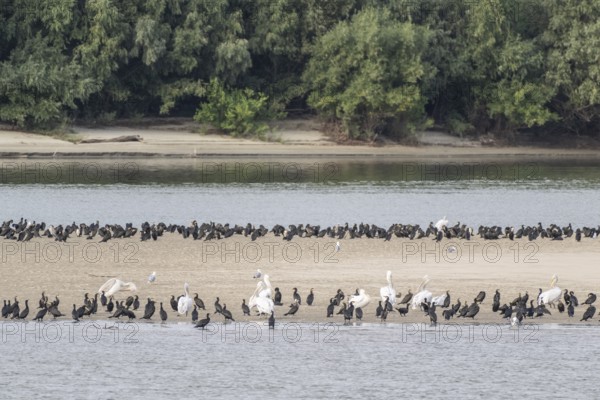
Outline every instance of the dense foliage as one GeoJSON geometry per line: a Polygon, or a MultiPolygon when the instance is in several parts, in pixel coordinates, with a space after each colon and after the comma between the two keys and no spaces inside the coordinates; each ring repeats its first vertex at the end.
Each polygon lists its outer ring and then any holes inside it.
{"type": "Polygon", "coordinates": [[[490,132],[514,135],[524,131],[597,135],[600,127],[600,3],[596,0],[421,0],[127,0],[0,0],[0,121],[29,129],[47,129],[77,120],[103,122],[114,118],[161,115],[191,115],[233,134],[248,135],[264,131],[262,120],[282,110],[312,111],[336,125],[350,137],[367,139],[379,134],[399,138],[433,122],[457,134],[490,132]]]}

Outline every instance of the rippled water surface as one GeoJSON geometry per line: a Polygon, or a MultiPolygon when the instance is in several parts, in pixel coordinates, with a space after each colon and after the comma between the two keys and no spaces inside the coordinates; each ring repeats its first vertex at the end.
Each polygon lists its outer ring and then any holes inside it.
{"type": "Polygon", "coordinates": [[[148,323],[127,324],[97,321],[75,325],[70,322],[27,324],[5,322],[1,325],[3,372],[0,376],[3,398],[55,398],[58,390],[64,398],[204,398],[231,397],[256,398],[392,398],[521,398],[536,399],[572,397],[573,393],[593,393],[597,384],[593,362],[600,354],[599,328],[595,326],[576,326],[546,325],[515,330],[500,325],[439,325],[437,329],[421,324],[400,324],[351,326],[281,323],[273,333],[260,324],[216,325],[204,333],[184,323],[163,325],[148,323]]]}

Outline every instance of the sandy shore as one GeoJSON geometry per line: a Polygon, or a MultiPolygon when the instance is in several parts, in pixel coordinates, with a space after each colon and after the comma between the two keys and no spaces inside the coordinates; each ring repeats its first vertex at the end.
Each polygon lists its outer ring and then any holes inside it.
{"type": "Polygon", "coordinates": [[[424,159],[448,159],[482,157],[500,157],[507,161],[506,157],[534,159],[599,159],[600,155],[596,150],[586,148],[574,149],[560,149],[529,147],[485,147],[477,143],[437,132],[421,133],[420,140],[422,145],[414,147],[390,144],[383,146],[359,145],[337,145],[321,131],[321,125],[315,120],[290,120],[279,123],[270,134],[271,142],[234,138],[222,135],[198,133],[199,127],[191,123],[140,127],[115,127],[94,129],[75,127],[73,134],[66,134],[63,138],[80,139],[108,139],[126,135],[138,135],[142,137],[142,142],[78,144],[48,136],[9,130],[0,130],[0,158],[95,158],[152,157],[159,158],[270,157],[325,157],[329,158],[390,157],[401,160],[424,159]]]}
{"type": "MultiPolygon", "coordinates": [[[[534,300],[539,288],[549,289],[551,274],[559,274],[558,286],[574,291],[582,303],[589,293],[600,290],[600,275],[595,273],[600,248],[596,240],[586,239],[579,243],[572,239],[561,241],[538,240],[534,242],[510,240],[458,242],[444,241],[437,245],[431,239],[412,241],[394,238],[390,242],[374,239],[340,240],[341,250],[335,253],[335,239],[296,238],[289,244],[271,234],[254,242],[241,236],[213,242],[185,240],[178,235],[166,234],[156,242],[123,239],[100,243],[75,238],[66,245],[44,238],[25,243],[4,240],[0,242],[2,252],[0,294],[2,300],[18,296],[23,309],[25,299],[29,299],[31,308],[29,319],[33,318],[42,289],[51,299],[57,294],[61,299],[60,310],[69,317],[73,302],[81,306],[85,292],[92,294],[109,278],[115,277],[136,283],[142,305],[136,314],[140,319],[147,296],[164,303],[169,315],[169,321],[185,321],[185,317],[177,317],[169,305],[170,296],[182,294],[184,282],[188,282],[192,293],[198,292],[212,314],[216,296],[231,310],[236,321],[256,321],[264,318],[242,316],[240,303],[251,296],[256,286],[252,276],[257,268],[270,275],[273,286],[281,289],[285,306],[275,308],[278,321],[332,322],[343,323],[342,315],[329,319],[325,318],[329,298],[340,288],[348,295],[357,288],[364,288],[373,300],[364,310],[364,322],[378,322],[374,315],[381,287],[386,285],[386,270],[392,270],[395,289],[404,296],[410,288],[414,293],[426,273],[431,279],[428,289],[437,297],[449,289],[453,304],[458,299],[471,302],[480,290],[486,291],[487,296],[475,321],[498,323],[504,321],[490,310],[495,288],[502,293],[501,303],[509,302],[526,290],[534,300]],[[304,302],[310,288],[314,288],[315,302],[311,307],[303,305],[296,316],[282,316],[292,301],[292,288],[297,286],[304,302]],[[158,279],[153,285],[146,282],[147,276],[155,270],[158,279]],[[449,246],[455,246],[457,251],[449,252],[449,246]]],[[[573,319],[553,310],[552,315],[532,320],[527,323],[577,323],[587,306],[579,306],[573,319]]],[[[429,322],[422,312],[411,310],[406,318],[395,313],[388,318],[388,323],[411,322],[429,322]]],[[[110,315],[101,309],[95,318],[105,319],[110,315]]],[[[125,299],[131,293],[121,292],[115,296],[117,300],[125,299]]],[[[215,314],[213,321],[221,322],[223,318],[215,314]]],[[[158,311],[152,320],[159,320],[158,311]]],[[[440,320],[442,310],[437,309],[440,320]]]]}

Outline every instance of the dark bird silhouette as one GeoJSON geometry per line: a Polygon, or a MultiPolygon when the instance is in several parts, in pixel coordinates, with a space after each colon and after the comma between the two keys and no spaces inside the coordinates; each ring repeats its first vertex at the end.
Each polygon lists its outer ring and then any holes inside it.
{"type": "Polygon", "coordinates": [[[306,303],[309,307],[310,306],[313,304],[314,298],[313,288],[311,288],[310,291],[309,295],[307,296],[306,303]]]}
{"type": "Polygon", "coordinates": [[[473,303],[469,308],[465,316],[463,317],[467,318],[471,318],[474,319],[474,318],[478,313],[480,310],[479,306],[477,303],[473,303]]]}
{"type": "Polygon", "coordinates": [[[588,297],[582,305],[592,305],[596,300],[597,296],[593,293],[589,293],[588,296],[588,297]]]}
{"type": "Polygon", "coordinates": [[[332,317],[333,317],[335,304],[335,300],[336,299],[332,298],[330,299],[330,303],[327,308],[327,318],[332,317]]]}
{"type": "Polygon", "coordinates": [[[178,301],[176,300],[174,295],[172,295],[170,300],[170,304],[173,310],[177,312],[178,310],[178,301]]]}
{"type": "Polygon", "coordinates": [[[277,286],[274,290],[275,291],[274,296],[274,305],[280,306],[284,305],[282,303],[282,294],[277,286]]]}
{"type": "Polygon", "coordinates": [[[572,303],[569,303],[567,309],[568,317],[573,317],[574,315],[574,307],[572,303]]]}
{"type": "Polygon", "coordinates": [[[349,304],[351,305],[345,309],[344,312],[344,318],[345,324],[350,322],[353,316],[354,310],[354,306],[353,304],[349,304]]]}
{"type": "Polygon", "coordinates": [[[274,310],[273,312],[272,310],[271,315],[268,320],[268,323],[269,329],[274,329],[275,323],[274,310]]]}
{"type": "MultiPolygon", "coordinates": [[[[145,308],[144,317],[143,315],[142,319],[151,319],[151,318],[155,312],[155,302],[148,298],[145,308]]],[[[161,304],[161,309],[162,307],[162,302],[161,304]]]]}
{"type": "Polygon", "coordinates": [[[20,313],[18,317],[18,319],[24,319],[28,316],[29,312],[28,300],[25,300],[25,307],[20,313]]]}
{"type": "Polygon", "coordinates": [[[79,321],[79,314],[77,310],[76,304],[73,304],[72,316],[73,320],[78,321],[79,321]]]}
{"type": "Polygon", "coordinates": [[[243,299],[243,302],[241,307],[243,312],[243,315],[250,315],[250,310],[246,303],[245,304],[245,299],[243,299]]]}
{"type": "Polygon", "coordinates": [[[47,308],[44,304],[44,307],[39,311],[37,313],[34,319],[32,320],[37,321],[43,321],[43,319],[47,312],[47,308]]]}
{"type": "Polygon", "coordinates": [[[406,306],[404,308],[400,307],[396,309],[399,313],[402,316],[406,316],[409,310],[409,306],[407,303],[406,306]]]}
{"type": "Polygon", "coordinates": [[[428,310],[428,314],[430,318],[431,325],[435,326],[437,323],[437,315],[435,311],[436,310],[436,306],[435,304],[431,304],[428,310]]]}
{"type": "Polygon", "coordinates": [[[194,305],[194,308],[191,314],[192,318],[192,322],[196,322],[198,319],[198,314],[197,307],[198,306],[194,305]]]}
{"type": "Polygon", "coordinates": [[[407,294],[404,297],[400,303],[401,304],[406,304],[412,300],[413,295],[410,289],[409,289],[407,294]]]}
{"type": "Polygon", "coordinates": [[[284,314],[285,316],[289,315],[293,315],[298,311],[299,307],[299,304],[296,300],[294,303],[290,305],[290,308],[287,313],[284,314]]]}
{"type": "Polygon", "coordinates": [[[232,318],[232,313],[226,308],[226,304],[224,304],[220,313],[224,316],[226,322],[228,320],[235,321],[233,317],[232,318]]]}
{"type": "Polygon", "coordinates": [[[159,314],[162,322],[165,322],[167,319],[167,313],[163,308],[163,304],[161,301],[160,305],[160,309],[159,314]]]}
{"type": "Polygon", "coordinates": [[[486,295],[485,291],[480,291],[476,298],[473,300],[477,303],[482,303],[486,296],[486,295]]]}
{"type": "Polygon", "coordinates": [[[586,311],[585,311],[581,320],[579,321],[586,321],[591,318],[593,318],[594,315],[596,311],[596,308],[592,305],[590,305],[586,311]]]}
{"type": "Polygon", "coordinates": [[[293,288],[293,300],[297,302],[300,306],[301,304],[301,297],[298,292],[298,290],[297,288],[293,288]]]}
{"type": "Polygon", "coordinates": [[[205,306],[203,300],[199,298],[199,297],[198,293],[195,293],[194,302],[198,309],[200,309],[205,310],[205,306]]]}
{"type": "Polygon", "coordinates": [[[201,328],[203,331],[210,322],[210,313],[207,313],[207,315],[205,319],[203,319],[199,320],[195,326],[197,328],[201,328]]]}
{"type": "Polygon", "coordinates": [[[106,308],[107,312],[111,313],[113,311],[114,307],[114,305],[112,297],[110,297],[109,301],[106,306],[106,308]]]}
{"type": "Polygon", "coordinates": [[[363,312],[362,308],[358,307],[360,308],[355,308],[355,315],[357,320],[362,320],[363,316],[363,312]]]}

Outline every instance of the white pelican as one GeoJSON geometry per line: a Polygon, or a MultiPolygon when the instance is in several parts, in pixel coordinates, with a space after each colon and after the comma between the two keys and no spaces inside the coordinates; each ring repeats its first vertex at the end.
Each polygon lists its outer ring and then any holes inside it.
{"type": "Polygon", "coordinates": [[[193,305],[193,299],[190,297],[189,292],[189,287],[188,282],[184,283],[184,289],[185,295],[179,298],[177,308],[178,314],[182,315],[184,314],[187,316],[188,311],[192,309],[193,305]]]}
{"type": "Polygon", "coordinates": [[[338,241],[337,240],[335,248],[335,252],[339,252],[340,250],[340,242],[338,241]]]}
{"type": "Polygon", "coordinates": [[[432,298],[431,303],[431,304],[435,304],[437,306],[443,306],[444,303],[448,295],[445,292],[443,295],[437,296],[432,298]]]}
{"type": "Polygon", "coordinates": [[[260,297],[267,298],[271,299],[273,296],[273,290],[270,282],[270,278],[268,274],[265,274],[263,277],[264,289],[258,293],[259,298],[260,297]]]}
{"type": "Polygon", "coordinates": [[[258,281],[260,282],[257,282],[257,286],[253,294],[249,299],[248,306],[251,309],[256,306],[256,299],[258,298],[258,294],[263,290],[264,290],[264,284],[262,281],[258,281]]]}
{"type": "Polygon", "coordinates": [[[359,294],[357,295],[352,295],[349,300],[349,304],[354,304],[355,309],[356,308],[362,308],[369,304],[370,302],[370,296],[366,294],[364,289],[359,289],[359,294]]]}
{"type": "Polygon", "coordinates": [[[556,274],[552,276],[551,283],[551,288],[548,290],[542,293],[538,296],[538,304],[542,304],[554,306],[553,302],[559,299],[562,293],[561,289],[556,285],[558,281],[558,277],[556,274]]]}
{"type": "MultiPolygon", "coordinates": [[[[255,290],[253,294],[249,299],[248,305],[249,309],[256,307],[259,313],[270,314],[274,311],[274,303],[270,296],[270,290],[263,281],[259,281],[255,290]]],[[[268,282],[268,275],[264,275],[267,279],[268,282]]]]}
{"type": "Polygon", "coordinates": [[[412,308],[413,310],[417,308],[424,301],[430,302],[432,298],[432,293],[425,288],[430,281],[427,275],[425,275],[421,284],[418,289],[416,294],[412,297],[412,308]]]}
{"type": "Polygon", "coordinates": [[[152,283],[155,282],[156,278],[156,272],[151,272],[153,273],[149,275],[148,279],[148,283],[152,283]]]}
{"type": "Polygon", "coordinates": [[[137,291],[136,285],[132,282],[124,282],[120,280],[115,278],[111,278],[106,282],[99,288],[98,293],[106,292],[105,293],[106,296],[111,296],[120,291],[137,291]]]}
{"type": "Polygon", "coordinates": [[[259,297],[255,299],[257,310],[262,314],[266,314],[271,315],[271,314],[274,310],[274,303],[272,299],[264,297],[259,297]]]}
{"type": "Polygon", "coordinates": [[[389,303],[393,305],[395,304],[396,300],[396,292],[393,286],[392,279],[392,272],[388,270],[387,272],[386,279],[387,277],[388,286],[385,286],[380,289],[381,300],[385,302],[385,299],[388,298],[389,303]]]}
{"type": "Polygon", "coordinates": [[[443,218],[436,222],[435,227],[436,227],[438,231],[442,229],[443,226],[447,226],[448,222],[449,221],[445,218],[447,217],[445,215],[443,218]]]}

